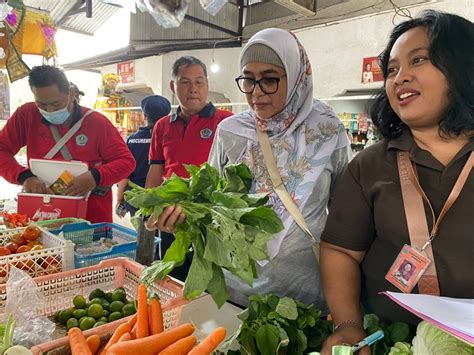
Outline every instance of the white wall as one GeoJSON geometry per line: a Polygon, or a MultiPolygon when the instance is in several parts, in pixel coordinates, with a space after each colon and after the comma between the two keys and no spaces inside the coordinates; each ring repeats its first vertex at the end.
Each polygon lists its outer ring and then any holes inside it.
{"type": "MultiPolygon", "coordinates": [[[[362,57],[378,56],[385,46],[393,26],[392,22],[393,12],[390,13],[375,15],[324,27],[320,27],[298,31],[297,36],[305,47],[313,67],[314,97],[331,97],[341,93],[347,89],[355,89],[377,87],[382,83],[361,84],[362,57]]],[[[410,13],[414,16],[424,9],[435,9],[460,15],[472,21],[474,20],[474,0],[446,0],[441,2],[410,8],[410,13]]],[[[397,16],[395,20],[397,24],[405,19],[397,16]]]]}

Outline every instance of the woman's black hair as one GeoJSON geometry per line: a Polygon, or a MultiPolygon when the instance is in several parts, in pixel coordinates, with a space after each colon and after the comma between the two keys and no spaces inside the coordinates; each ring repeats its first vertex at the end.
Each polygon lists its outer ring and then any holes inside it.
{"type": "MultiPolygon", "coordinates": [[[[389,41],[379,58],[385,82],[387,78],[390,53],[397,39],[404,33],[416,27],[422,27],[426,28],[430,40],[429,57],[434,66],[444,74],[448,83],[449,91],[449,105],[444,116],[439,123],[440,134],[444,136],[456,136],[474,130],[474,53],[473,49],[474,39],[474,25],[471,21],[456,15],[430,10],[426,10],[418,17],[404,22],[396,26],[391,33],[389,41]]],[[[400,135],[405,125],[391,107],[384,87],[378,94],[370,110],[371,119],[381,135],[385,138],[394,138],[400,135]]]]}

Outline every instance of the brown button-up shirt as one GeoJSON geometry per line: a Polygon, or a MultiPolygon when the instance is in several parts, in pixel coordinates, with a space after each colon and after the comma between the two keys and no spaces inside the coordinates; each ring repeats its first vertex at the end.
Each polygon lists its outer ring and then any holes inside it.
{"type": "MultiPolygon", "coordinates": [[[[362,283],[361,298],[366,313],[376,313],[383,319],[390,321],[404,321],[413,325],[419,322],[419,318],[411,315],[386,297],[377,293],[385,290],[402,292],[385,280],[385,276],[404,244],[410,244],[401,191],[396,158],[397,149],[409,151],[411,159],[415,164],[420,183],[438,216],[462,169],[474,147],[474,138],[470,140],[447,166],[442,165],[427,151],[419,148],[415,143],[410,132],[407,128],[399,138],[380,142],[359,153],[349,165],[348,169],[336,188],[335,195],[329,210],[329,215],[322,240],[329,243],[352,250],[367,252],[361,264],[362,283]]],[[[471,171],[462,191],[440,225],[439,233],[432,243],[437,272],[442,296],[461,298],[474,298],[474,171],[471,171]]],[[[425,212],[429,230],[431,230],[433,223],[429,206],[425,202],[425,212]]],[[[411,292],[418,293],[416,288],[411,292]]]]}

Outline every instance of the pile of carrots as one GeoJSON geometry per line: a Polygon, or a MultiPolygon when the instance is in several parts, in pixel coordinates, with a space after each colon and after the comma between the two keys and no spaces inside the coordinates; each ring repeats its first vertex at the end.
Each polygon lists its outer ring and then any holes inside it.
{"type": "Polygon", "coordinates": [[[138,288],[137,307],[137,313],[127,322],[120,325],[115,331],[103,349],[99,351],[101,341],[99,335],[92,335],[86,339],[79,328],[70,328],[68,334],[72,355],[182,355],[210,355],[224,339],[227,331],[222,326],[216,329],[196,346],[197,338],[193,334],[195,327],[189,322],[164,331],[163,314],[160,303],[155,297],[148,304],[146,287],[141,283],[138,288]]]}

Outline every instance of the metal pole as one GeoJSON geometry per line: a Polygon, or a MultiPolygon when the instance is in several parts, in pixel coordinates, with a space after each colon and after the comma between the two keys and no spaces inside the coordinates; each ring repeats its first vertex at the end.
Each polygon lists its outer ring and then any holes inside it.
{"type": "Polygon", "coordinates": [[[153,262],[154,258],[155,251],[154,249],[155,231],[149,231],[145,228],[145,224],[143,218],[142,218],[139,225],[138,235],[137,242],[136,261],[144,265],[149,265],[153,262]]]}

